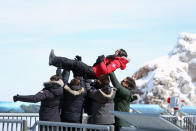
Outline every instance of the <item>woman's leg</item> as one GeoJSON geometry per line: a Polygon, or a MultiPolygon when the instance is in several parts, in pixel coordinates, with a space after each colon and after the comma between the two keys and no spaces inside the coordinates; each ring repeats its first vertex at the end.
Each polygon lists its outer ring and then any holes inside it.
{"type": "Polygon", "coordinates": [[[69,70],[71,70],[74,72],[72,73],[77,72],[77,74],[78,74],[86,78],[91,79],[95,79],[96,77],[93,71],[91,66],[89,66],[86,64],[80,61],[76,60],[72,60],[65,57],[59,57],[55,56],[54,52],[55,51],[51,50],[49,58],[49,65],[54,65],[52,66],[58,67],[69,70]]]}

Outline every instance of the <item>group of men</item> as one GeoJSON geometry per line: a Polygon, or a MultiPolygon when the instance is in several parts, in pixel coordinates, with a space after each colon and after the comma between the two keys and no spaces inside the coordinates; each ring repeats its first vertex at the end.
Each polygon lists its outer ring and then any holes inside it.
{"type": "Polygon", "coordinates": [[[126,122],[120,119],[115,117],[109,113],[110,110],[114,110],[126,112],[129,112],[130,107],[130,103],[138,98],[132,93],[136,86],[134,79],[130,77],[127,77],[120,82],[118,80],[114,73],[117,68],[124,70],[126,67],[126,65],[129,61],[128,56],[125,50],[121,49],[116,51],[114,55],[110,55],[106,57],[103,55],[98,57],[95,64],[93,66],[89,66],[81,61],[81,57],[77,55],[74,60],[63,57],[58,57],[54,54],[54,50],[51,50],[49,57],[49,65],[57,66],[57,70],[55,75],[51,77],[49,82],[44,82],[44,87],[41,91],[34,95],[17,95],[13,97],[13,101],[33,102],[37,102],[41,101],[41,105],[39,115],[40,121],[56,121],[76,123],[82,123],[82,115],[85,111],[88,115],[87,123],[91,124],[108,125],[114,124],[116,131],[120,130],[120,127],[129,125],[126,122]],[[68,83],[71,70],[73,73],[73,79],[68,83]],[[113,87],[109,85],[111,80],[113,87]]]}

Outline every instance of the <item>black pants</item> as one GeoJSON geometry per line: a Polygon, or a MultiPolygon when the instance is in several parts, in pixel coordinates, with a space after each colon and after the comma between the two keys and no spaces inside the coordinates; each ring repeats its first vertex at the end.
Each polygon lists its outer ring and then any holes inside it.
{"type": "Polygon", "coordinates": [[[76,73],[80,76],[83,76],[84,78],[91,79],[95,79],[96,77],[96,76],[92,68],[92,66],[88,66],[88,65],[80,61],[76,60],[69,59],[65,57],[55,57],[54,60],[55,61],[51,64],[54,66],[69,70],[72,70],[75,75],[76,73]]]}
{"type": "Polygon", "coordinates": [[[118,126],[114,125],[115,127],[115,131],[120,131],[121,126],[118,126]]]}

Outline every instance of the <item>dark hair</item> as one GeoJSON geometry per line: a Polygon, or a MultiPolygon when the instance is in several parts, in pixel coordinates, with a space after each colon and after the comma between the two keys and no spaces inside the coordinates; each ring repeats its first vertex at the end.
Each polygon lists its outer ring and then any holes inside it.
{"type": "Polygon", "coordinates": [[[136,88],[136,84],[134,79],[130,77],[126,77],[127,81],[125,82],[128,84],[128,88],[131,89],[132,89],[136,88]]]}
{"type": "Polygon", "coordinates": [[[107,76],[109,75],[101,75],[99,78],[100,81],[102,85],[107,85],[105,86],[109,85],[110,81],[109,77],[107,76]]]}
{"type": "Polygon", "coordinates": [[[80,84],[80,77],[75,77],[71,80],[70,85],[72,85],[79,86],[80,84]]]}
{"type": "Polygon", "coordinates": [[[58,77],[60,76],[54,75],[50,77],[50,80],[53,81],[57,81],[61,78],[58,77]]]}
{"type": "Polygon", "coordinates": [[[126,51],[123,49],[119,49],[118,57],[119,56],[120,57],[124,57],[122,56],[127,57],[128,56],[126,51]]]}

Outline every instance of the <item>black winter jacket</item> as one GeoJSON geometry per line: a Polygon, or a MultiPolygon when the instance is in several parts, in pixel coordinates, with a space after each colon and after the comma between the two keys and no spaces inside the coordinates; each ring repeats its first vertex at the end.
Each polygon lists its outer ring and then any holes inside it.
{"type": "Polygon", "coordinates": [[[34,95],[29,95],[25,96],[19,95],[18,98],[19,101],[28,102],[36,103],[41,101],[41,105],[39,113],[39,119],[42,121],[60,121],[60,100],[63,94],[63,88],[62,86],[64,85],[62,80],[57,80],[59,81],[52,81],[46,82],[44,83],[44,87],[41,91],[34,95]]]}
{"type": "Polygon", "coordinates": [[[84,87],[83,79],[84,78],[80,77],[81,82],[79,86],[75,86],[68,84],[68,80],[70,75],[70,71],[65,69],[64,68],[62,75],[60,69],[57,69],[57,74],[62,77],[63,81],[65,85],[63,88],[63,95],[62,104],[61,117],[61,121],[64,122],[81,123],[82,123],[82,117],[84,101],[86,95],[86,91],[84,87]]]}
{"type": "Polygon", "coordinates": [[[85,88],[80,86],[70,86],[70,88],[68,85],[64,86],[63,101],[61,116],[61,118],[63,122],[67,122],[82,123],[82,119],[83,107],[84,101],[86,94],[85,88]]]}
{"type": "Polygon", "coordinates": [[[89,89],[87,86],[87,93],[90,98],[92,98],[92,106],[90,108],[91,111],[88,113],[92,115],[90,115],[88,121],[89,124],[100,124],[104,125],[113,124],[115,122],[114,117],[113,115],[108,112],[114,110],[114,98],[116,93],[116,89],[112,87],[108,86],[102,86],[102,88],[101,89],[97,89],[92,87],[89,89]]]}

